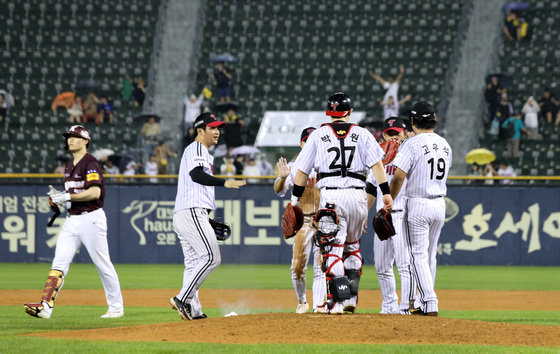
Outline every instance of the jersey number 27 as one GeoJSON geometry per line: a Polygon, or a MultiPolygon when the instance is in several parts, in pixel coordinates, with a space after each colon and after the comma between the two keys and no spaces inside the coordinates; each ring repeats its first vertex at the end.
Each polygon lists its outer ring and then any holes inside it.
{"type": "Polygon", "coordinates": [[[337,169],[341,169],[343,166],[342,162],[345,161],[346,163],[346,168],[350,168],[350,167],[352,163],[356,147],[354,146],[345,146],[344,149],[345,157],[346,155],[346,151],[350,151],[350,154],[347,161],[346,162],[344,157],[338,164],[338,162],[341,157],[341,152],[340,148],[336,147],[331,147],[326,151],[329,152],[335,152],[335,155],[329,166],[329,169],[333,170],[337,169]]]}

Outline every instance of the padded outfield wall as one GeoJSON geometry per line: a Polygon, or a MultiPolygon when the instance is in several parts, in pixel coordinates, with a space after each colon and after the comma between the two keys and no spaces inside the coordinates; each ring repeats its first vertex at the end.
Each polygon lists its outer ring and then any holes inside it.
{"type": "MultiPolygon", "coordinates": [[[[487,186],[473,187],[451,186],[448,191],[446,223],[439,241],[438,265],[560,265],[560,189],[551,187],[517,187],[487,186]]],[[[108,185],[104,209],[108,216],[109,239],[111,258],[116,263],[183,263],[181,248],[172,227],[172,218],[176,187],[172,185],[108,185]]],[[[226,220],[232,227],[232,237],[221,246],[222,262],[233,264],[290,264],[291,244],[283,239],[280,226],[283,208],[287,201],[279,198],[274,194],[270,185],[255,185],[236,190],[217,188],[217,218],[226,220]]],[[[46,194],[48,187],[42,184],[24,185],[0,185],[0,262],[50,262],[53,257],[57,234],[65,220],[65,213],[58,218],[52,227],[46,226],[51,214],[46,194]]],[[[373,264],[372,236],[371,229],[362,239],[362,250],[366,264],[373,264]]],[[[91,262],[83,247],[75,258],[74,262],[91,262]]]]}

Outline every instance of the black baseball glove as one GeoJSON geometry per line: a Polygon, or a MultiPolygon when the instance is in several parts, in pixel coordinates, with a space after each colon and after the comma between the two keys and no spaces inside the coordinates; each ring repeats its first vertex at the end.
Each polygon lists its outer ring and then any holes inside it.
{"type": "Polygon", "coordinates": [[[219,222],[211,218],[209,218],[210,225],[211,225],[214,230],[217,240],[222,241],[228,240],[231,235],[231,229],[229,225],[225,223],[219,222]]]}
{"type": "Polygon", "coordinates": [[[377,213],[373,220],[373,226],[376,233],[380,240],[383,241],[388,239],[392,237],[396,233],[392,221],[391,213],[382,208],[377,213]]]}

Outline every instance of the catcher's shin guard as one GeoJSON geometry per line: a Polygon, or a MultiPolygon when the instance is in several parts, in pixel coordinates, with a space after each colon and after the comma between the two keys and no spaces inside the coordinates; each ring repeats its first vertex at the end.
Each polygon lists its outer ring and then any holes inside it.
{"type": "Polygon", "coordinates": [[[327,281],[330,296],[329,299],[332,299],[332,306],[328,306],[330,310],[334,305],[334,303],[343,301],[350,298],[352,296],[350,290],[350,284],[347,276],[339,276],[331,279],[327,281]]]}
{"type": "Polygon", "coordinates": [[[345,272],[346,275],[349,280],[350,289],[349,289],[352,296],[357,295],[358,295],[359,285],[361,274],[360,270],[356,269],[346,269],[345,272]]]}
{"type": "Polygon", "coordinates": [[[63,284],[64,280],[64,275],[60,270],[51,269],[48,274],[48,275],[43,292],[42,299],[45,302],[52,308],[54,307],[54,303],[58,293],[63,284]]]}

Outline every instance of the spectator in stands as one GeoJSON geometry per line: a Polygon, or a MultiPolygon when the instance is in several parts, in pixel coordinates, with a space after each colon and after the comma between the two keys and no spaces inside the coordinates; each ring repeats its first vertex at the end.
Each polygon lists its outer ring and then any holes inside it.
{"type": "Polygon", "coordinates": [[[163,139],[160,139],[157,146],[154,148],[153,153],[156,157],[156,162],[158,165],[158,170],[159,174],[167,174],[168,158],[171,157],[177,157],[178,154],[170,150],[166,143],[163,139]]]}
{"type": "Polygon", "coordinates": [[[559,125],[560,123],[559,102],[556,98],[547,87],[543,92],[542,96],[538,102],[541,109],[541,113],[545,116],[547,122],[551,124],[554,120],[555,125],[559,125]]]}
{"type": "Polygon", "coordinates": [[[238,174],[236,168],[234,164],[234,160],[232,156],[225,156],[224,161],[220,167],[220,174],[226,176],[233,176],[238,174]]]}
{"type": "Polygon", "coordinates": [[[64,174],[65,170],[65,166],[67,161],[68,161],[68,157],[64,156],[58,156],[56,160],[57,160],[58,164],[56,168],[54,169],[53,173],[56,174],[64,174]]]}
{"type": "Polygon", "coordinates": [[[509,101],[507,92],[503,91],[501,94],[501,98],[499,103],[496,109],[496,113],[500,112],[500,115],[496,114],[500,119],[500,123],[503,123],[503,121],[510,117],[514,112],[513,107],[510,101],[509,101]]]}
{"type": "Polygon", "coordinates": [[[100,117],[101,122],[108,120],[110,124],[114,124],[114,108],[112,102],[106,97],[102,97],[98,105],[98,114],[99,112],[101,119],[100,117]]]}
{"type": "Polygon", "coordinates": [[[187,127],[186,133],[184,136],[183,151],[190,143],[194,142],[196,136],[196,132],[194,128],[192,126],[188,128],[187,127]]]}
{"type": "Polygon", "coordinates": [[[137,163],[133,160],[132,160],[127,163],[125,171],[124,170],[123,175],[128,176],[133,176],[135,175],[137,170],[141,167],[141,163],[137,163]]]}
{"type": "Polygon", "coordinates": [[[228,154],[230,154],[232,149],[239,146],[243,145],[242,132],[242,127],[246,125],[243,119],[237,115],[233,109],[229,109],[226,114],[224,119],[225,125],[224,132],[225,138],[225,142],[228,149],[228,154]]]}
{"type": "Polygon", "coordinates": [[[488,110],[490,119],[495,116],[497,106],[501,96],[503,89],[500,84],[497,76],[492,76],[491,81],[487,84],[484,96],[486,101],[488,104],[488,110]]]}
{"type": "Polygon", "coordinates": [[[114,165],[112,160],[110,159],[108,159],[104,161],[104,174],[110,174],[119,175],[120,173],[118,166],[114,165]]]}
{"type": "Polygon", "coordinates": [[[527,33],[528,25],[526,21],[522,18],[519,15],[515,10],[511,10],[505,20],[503,31],[506,37],[510,40],[520,40],[525,37],[526,37],[527,33]]]}
{"type": "Polygon", "coordinates": [[[144,80],[140,77],[138,77],[133,83],[133,90],[132,94],[134,99],[134,107],[143,106],[144,103],[146,90],[144,80]]]}
{"type": "MultiPolygon", "coordinates": [[[[471,166],[470,172],[469,172],[468,176],[475,176],[477,177],[482,176],[482,171],[480,167],[477,163],[473,163],[471,166]]],[[[467,180],[467,184],[478,185],[483,184],[483,181],[481,180],[474,179],[472,180],[467,180]]]]}
{"type": "Polygon", "coordinates": [[[502,123],[502,128],[506,129],[505,128],[510,125],[513,127],[513,135],[507,136],[507,155],[510,157],[519,157],[519,149],[521,134],[522,132],[526,134],[530,137],[532,136],[531,132],[525,126],[522,120],[522,116],[520,112],[514,112],[514,114],[502,123]]]}
{"type": "MultiPolygon", "coordinates": [[[[489,163],[485,165],[484,171],[483,173],[485,177],[490,177],[497,176],[497,172],[493,164],[491,163],[489,163]]],[[[488,179],[484,181],[484,184],[489,185],[493,185],[495,184],[495,180],[491,179],[488,179]]]]}
{"type": "Polygon", "coordinates": [[[231,100],[230,80],[232,79],[232,74],[228,71],[223,63],[219,61],[216,66],[212,76],[212,80],[216,83],[217,87],[218,97],[220,102],[230,102],[231,100]]]}
{"type": "Polygon", "coordinates": [[[257,156],[257,163],[256,163],[259,168],[262,177],[263,176],[271,176],[275,174],[274,168],[270,162],[267,159],[265,154],[261,154],[257,156]]]}
{"type": "Polygon", "coordinates": [[[66,109],[69,115],[69,123],[80,123],[82,120],[82,118],[84,107],[83,101],[81,96],[77,95],[76,95],[72,104],[70,108],[66,109]]]}
{"type": "Polygon", "coordinates": [[[386,101],[381,101],[380,103],[383,108],[384,115],[384,119],[386,119],[390,117],[398,117],[399,115],[399,111],[400,105],[411,99],[411,95],[409,94],[402,99],[396,102],[393,96],[389,96],[388,100],[386,101]]]}
{"type": "MultiPolygon", "coordinates": [[[[156,161],[156,157],[153,153],[151,156],[150,154],[149,160],[146,164],[145,169],[145,174],[148,175],[153,176],[157,176],[158,174],[158,165],[156,161]]],[[[149,178],[149,182],[152,183],[158,183],[157,178],[149,178]]]]}
{"type": "Polygon", "coordinates": [[[522,109],[522,111],[525,115],[524,120],[525,125],[528,130],[531,131],[531,135],[533,139],[537,139],[539,135],[538,134],[538,112],[540,111],[540,107],[534,98],[531,95],[527,100],[522,109]]]}
{"type": "Polygon", "coordinates": [[[383,101],[387,102],[391,95],[395,101],[398,101],[398,96],[399,86],[403,75],[405,70],[403,65],[400,66],[399,74],[396,78],[392,75],[389,75],[387,80],[385,80],[371,70],[368,71],[371,77],[381,84],[386,91],[384,95],[383,101]]]}
{"type": "Polygon", "coordinates": [[[203,102],[204,98],[203,92],[202,91],[198,97],[192,94],[188,97],[186,95],[184,96],[185,114],[184,118],[185,122],[185,127],[187,128],[191,126],[196,118],[201,114],[201,106],[203,102]]]}
{"type": "Polygon", "coordinates": [[[156,121],[156,117],[150,117],[146,123],[145,122],[140,132],[143,137],[143,141],[147,155],[147,157],[151,155],[154,148],[158,143],[158,138],[161,133],[161,129],[159,125],[156,121]]]}
{"type": "Polygon", "coordinates": [[[85,123],[91,119],[93,119],[96,125],[99,125],[101,122],[101,116],[98,112],[98,105],[100,101],[94,93],[90,92],[87,97],[84,103],[84,113],[82,117],[83,123],[85,123]]]}
{"type": "MultiPolygon", "coordinates": [[[[258,166],[256,164],[255,158],[251,157],[248,160],[246,165],[243,170],[243,175],[246,176],[261,176],[260,170],[258,166]]],[[[259,183],[259,179],[255,178],[248,178],[246,183],[250,183],[254,184],[259,183]]]]}
{"type": "Polygon", "coordinates": [[[234,165],[237,172],[242,174],[244,169],[245,164],[244,163],[244,156],[242,155],[236,155],[234,161],[234,165]]]}
{"type": "MultiPolygon", "coordinates": [[[[508,165],[507,161],[503,161],[499,163],[499,168],[496,173],[497,176],[503,176],[516,177],[517,175],[512,167],[508,165]]],[[[503,179],[505,180],[500,180],[500,184],[504,185],[508,185],[513,184],[513,181],[508,179],[503,179]]]]}

